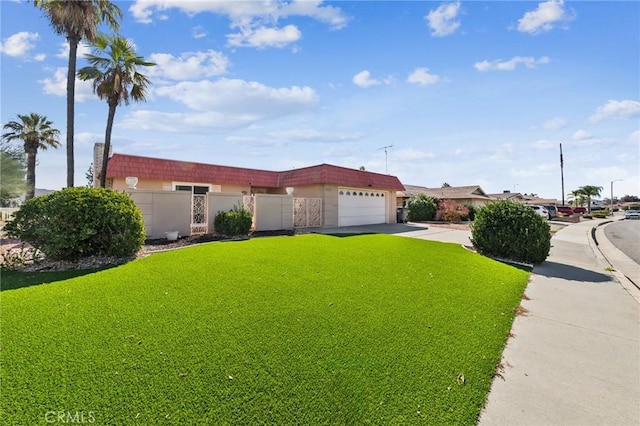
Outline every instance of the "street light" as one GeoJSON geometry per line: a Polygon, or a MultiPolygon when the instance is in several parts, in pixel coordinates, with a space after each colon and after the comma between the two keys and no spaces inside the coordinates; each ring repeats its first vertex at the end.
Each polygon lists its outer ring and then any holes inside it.
{"type": "Polygon", "coordinates": [[[610,207],[610,214],[613,215],[613,186],[614,182],[624,181],[622,180],[624,179],[619,179],[610,182],[611,186],[611,190],[610,207]]]}

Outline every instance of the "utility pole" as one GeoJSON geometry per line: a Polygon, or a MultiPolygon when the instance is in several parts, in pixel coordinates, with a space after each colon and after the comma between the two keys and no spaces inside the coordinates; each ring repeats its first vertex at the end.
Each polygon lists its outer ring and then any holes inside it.
{"type": "Polygon", "coordinates": [[[388,174],[388,154],[387,149],[391,148],[395,145],[392,144],[392,145],[382,147],[377,150],[384,150],[385,156],[385,173],[388,174]]]}
{"type": "Polygon", "coordinates": [[[561,179],[562,199],[562,204],[564,207],[565,203],[565,195],[564,184],[563,165],[563,158],[562,147],[562,143],[560,143],[560,159],[561,175],[561,179]]]}

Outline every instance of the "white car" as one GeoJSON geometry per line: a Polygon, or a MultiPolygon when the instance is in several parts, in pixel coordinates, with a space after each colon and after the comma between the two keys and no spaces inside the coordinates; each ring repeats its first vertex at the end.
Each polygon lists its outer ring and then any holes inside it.
{"type": "Polygon", "coordinates": [[[531,205],[530,207],[534,209],[534,211],[544,218],[547,219],[549,219],[549,213],[547,209],[543,206],[537,205],[531,205]]]}
{"type": "Polygon", "coordinates": [[[625,213],[625,219],[640,219],[640,211],[636,210],[627,210],[625,213]]]}

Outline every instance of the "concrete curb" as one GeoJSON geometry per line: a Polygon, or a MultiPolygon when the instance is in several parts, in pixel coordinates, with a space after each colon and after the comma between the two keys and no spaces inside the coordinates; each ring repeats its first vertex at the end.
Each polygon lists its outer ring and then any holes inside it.
{"type": "Polygon", "coordinates": [[[590,234],[589,243],[594,253],[599,260],[609,265],[613,270],[609,271],[630,295],[640,304],[640,281],[634,279],[627,276],[622,271],[630,266],[640,272],[640,266],[631,259],[611,243],[605,235],[604,228],[615,221],[609,220],[595,225],[590,234]]]}

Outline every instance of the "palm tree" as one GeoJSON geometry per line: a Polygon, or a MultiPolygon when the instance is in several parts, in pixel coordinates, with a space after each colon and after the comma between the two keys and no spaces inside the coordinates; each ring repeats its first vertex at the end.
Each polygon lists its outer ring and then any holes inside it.
{"type": "Polygon", "coordinates": [[[107,165],[111,143],[111,136],[116,107],[123,103],[128,106],[130,100],[137,102],[145,101],[147,89],[150,83],[149,79],[137,71],[137,67],[142,66],[146,67],[155,65],[155,63],[145,61],[141,56],[136,55],[133,45],[126,39],[116,33],[115,35],[102,35],[98,36],[92,46],[95,54],[85,55],[91,65],[80,70],[79,75],[82,80],[93,80],[94,91],[101,99],[106,99],[109,109],[105,137],[105,143],[100,176],[100,186],[105,188],[107,165]],[[97,54],[107,54],[103,57],[97,54]]]}
{"type": "Polygon", "coordinates": [[[93,42],[96,38],[98,33],[98,26],[102,23],[106,23],[113,30],[119,30],[118,19],[122,18],[122,13],[119,7],[107,0],[34,0],[34,5],[44,12],[54,30],[58,34],[66,36],[69,46],[68,72],[67,79],[67,116],[66,139],[67,161],[67,187],[74,187],[74,103],[77,50],[79,42],[83,39],[93,42]]]}
{"type": "Polygon", "coordinates": [[[587,185],[579,188],[579,189],[583,195],[587,198],[587,207],[588,213],[591,213],[591,197],[595,197],[600,196],[603,187],[600,187],[591,185],[587,185]]]}
{"type": "Polygon", "coordinates": [[[25,199],[27,200],[34,197],[35,191],[35,177],[36,157],[39,149],[45,150],[50,147],[56,148],[61,144],[58,140],[59,130],[52,127],[52,122],[45,117],[35,113],[27,115],[17,115],[19,121],[10,121],[2,127],[10,131],[3,134],[1,138],[8,142],[21,139],[24,143],[24,150],[26,157],[26,183],[27,189],[25,199]]]}
{"type": "Polygon", "coordinates": [[[586,197],[580,189],[576,189],[567,194],[569,201],[571,201],[574,207],[582,206],[586,201],[586,197]]]}

